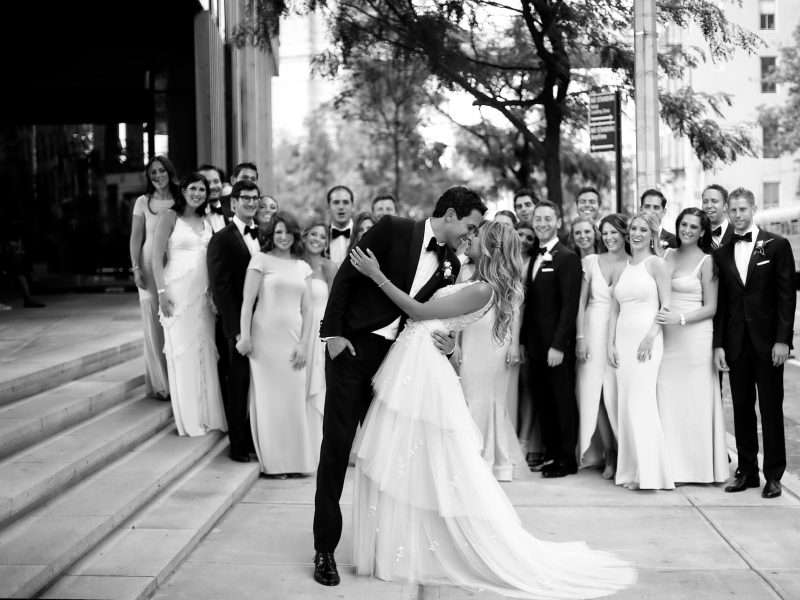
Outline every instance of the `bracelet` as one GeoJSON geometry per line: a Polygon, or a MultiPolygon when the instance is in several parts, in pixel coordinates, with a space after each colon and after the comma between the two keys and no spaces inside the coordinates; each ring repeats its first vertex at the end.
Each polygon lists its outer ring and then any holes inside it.
{"type": "Polygon", "coordinates": [[[140,269],[138,268],[140,268],[138,264],[133,264],[131,268],[130,267],[130,272],[134,272],[135,271],[140,269]]]}
{"type": "Polygon", "coordinates": [[[382,287],[390,281],[387,278],[385,281],[378,285],[378,288],[380,288],[382,287]]]}
{"type": "Polygon", "coordinates": [[[161,288],[162,289],[157,289],[157,293],[160,294],[161,294],[165,293],[165,289],[161,288]]]}
{"type": "Polygon", "coordinates": [[[582,339],[586,339],[585,336],[581,335],[580,336],[576,336],[576,341],[582,339]]]}

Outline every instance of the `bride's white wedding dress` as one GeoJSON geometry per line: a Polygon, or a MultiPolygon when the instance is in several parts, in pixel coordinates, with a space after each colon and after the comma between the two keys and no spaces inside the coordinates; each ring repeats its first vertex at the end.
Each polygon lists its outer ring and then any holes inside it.
{"type": "MultiPolygon", "coordinates": [[[[357,453],[353,510],[353,562],[359,575],[373,575],[382,580],[430,585],[456,585],[476,592],[483,591],[521,598],[554,599],[599,598],[619,591],[636,582],[636,572],[632,565],[606,552],[590,550],[584,542],[557,543],[540,541],[522,528],[519,517],[481,456],[482,436],[471,418],[458,378],[446,358],[434,347],[430,333],[434,329],[459,331],[480,319],[489,309],[491,302],[477,312],[450,319],[417,322],[409,321],[373,379],[375,396],[356,442],[357,453]]],[[[432,299],[456,293],[474,281],[437,290],[432,299]]]]}

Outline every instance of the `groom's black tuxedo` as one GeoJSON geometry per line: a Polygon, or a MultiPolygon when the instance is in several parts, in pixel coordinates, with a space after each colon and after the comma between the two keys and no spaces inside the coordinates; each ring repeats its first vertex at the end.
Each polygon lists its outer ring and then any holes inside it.
{"type": "Polygon", "coordinates": [[[772,348],[777,343],[792,345],[796,300],[794,259],[790,243],[781,236],[758,229],[744,283],[737,268],[735,258],[737,242],[733,240],[721,246],[715,254],[719,280],[718,306],[714,321],[714,347],[724,349],[728,366],[734,412],[735,433],[741,474],[745,476],[758,473],[757,455],[758,451],[757,421],[755,413],[756,389],[762,418],[762,431],[764,443],[764,473],[767,480],[780,480],[786,466],[783,420],[783,366],[774,367],[772,363],[772,348]]]}
{"type": "Polygon", "coordinates": [[[558,241],[551,251],[552,261],[542,263],[538,273],[534,275],[534,268],[539,247],[534,247],[529,266],[523,319],[524,327],[521,337],[525,342],[530,359],[528,363],[530,381],[537,384],[537,403],[546,458],[572,469],[576,462],[575,453],[578,431],[578,416],[575,392],[575,357],[574,348],[582,275],[581,262],[577,255],[558,241]],[[547,363],[549,348],[564,352],[563,362],[559,366],[549,367],[547,363]]]}
{"type": "Polygon", "coordinates": [[[249,359],[241,355],[236,349],[236,337],[240,332],[240,318],[245,277],[251,254],[234,221],[230,223],[213,236],[208,246],[207,257],[210,285],[214,301],[221,319],[224,335],[227,340],[227,349],[229,360],[229,369],[226,382],[220,381],[220,386],[225,385],[227,389],[226,407],[231,453],[238,456],[247,455],[252,444],[247,408],[250,380],[250,370],[249,359]]]}
{"type": "MultiPolygon", "coordinates": [[[[341,537],[342,517],[339,503],[344,483],[350,451],[358,424],[364,418],[372,400],[372,380],[393,342],[372,332],[387,326],[401,317],[401,327],[406,317],[372,280],[362,275],[345,258],[334,280],[320,331],[322,338],[343,336],[352,343],[356,353],[354,357],[347,348],[332,360],[326,350],[326,394],[322,443],[317,478],[314,525],[315,548],[317,552],[333,553],[341,537]]],[[[364,235],[358,246],[365,251],[369,248],[374,253],[384,274],[398,288],[410,293],[423,249],[426,222],[390,216],[383,218],[364,235]]],[[[445,260],[450,262],[452,281],[458,275],[460,263],[454,252],[446,245],[438,256],[439,267],[414,297],[421,302],[427,301],[436,290],[450,283],[444,276],[443,267],[445,260]]]]}

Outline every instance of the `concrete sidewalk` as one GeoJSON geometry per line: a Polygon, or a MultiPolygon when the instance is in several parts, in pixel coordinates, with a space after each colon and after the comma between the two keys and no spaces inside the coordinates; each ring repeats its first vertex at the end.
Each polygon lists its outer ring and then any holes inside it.
{"type": "MultiPolygon", "coordinates": [[[[551,481],[534,474],[527,479],[501,484],[518,511],[525,528],[540,539],[554,541],[585,540],[592,548],[610,551],[635,562],[640,575],[637,584],[616,597],[703,600],[739,598],[749,600],[800,599],[800,483],[794,476],[787,476],[788,488],[779,499],[763,500],[758,489],[736,494],[725,494],[722,485],[686,485],[669,492],[631,492],[602,479],[599,471],[583,470],[576,476],[551,481]]],[[[345,598],[349,600],[433,600],[458,600],[475,597],[498,598],[489,594],[474,594],[458,588],[407,586],[356,576],[349,564],[351,541],[352,472],[350,468],[343,498],[344,532],[336,555],[343,583],[331,589],[314,583],[312,533],[314,478],[282,481],[260,478],[154,597],[159,600],[236,598],[283,599],[345,598]]]]}

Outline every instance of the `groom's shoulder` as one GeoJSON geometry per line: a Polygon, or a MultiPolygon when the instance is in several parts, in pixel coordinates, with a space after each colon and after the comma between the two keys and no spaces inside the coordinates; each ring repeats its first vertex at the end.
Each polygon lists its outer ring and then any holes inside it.
{"type": "Polygon", "coordinates": [[[417,222],[415,219],[388,215],[385,215],[376,223],[376,227],[380,226],[380,228],[395,233],[403,233],[412,231],[417,222]]]}

